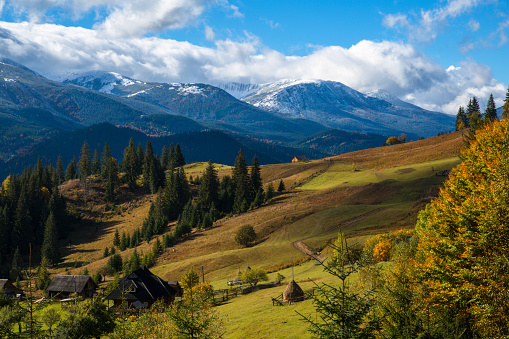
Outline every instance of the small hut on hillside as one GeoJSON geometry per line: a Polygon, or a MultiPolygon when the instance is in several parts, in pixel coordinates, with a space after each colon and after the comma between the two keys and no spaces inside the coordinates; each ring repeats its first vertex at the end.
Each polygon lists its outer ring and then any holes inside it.
{"type": "Polygon", "coordinates": [[[293,302],[304,301],[305,297],[304,291],[302,289],[293,279],[292,280],[288,285],[284,291],[283,294],[283,302],[287,302],[289,303],[293,302]]]}
{"type": "Polygon", "coordinates": [[[292,163],[301,162],[307,162],[310,161],[306,158],[308,157],[303,156],[294,156],[292,159],[292,163]]]}
{"type": "Polygon", "coordinates": [[[16,287],[7,279],[0,279],[0,291],[2,291],[6,296],[10,297],[14,297],[23,296],[23,294],[24,294],[22,290],[16,287]]]}
{"type": "Polygon", "coordinates": [[[47,289],[47,293],[49,297],[54,297],[58,299],[64,299],[69,298],[70,295],[74,293],[84,298],[90,298],[96,293],[97,285],[89,275],[56,275],[50,284],[47,289]]]}

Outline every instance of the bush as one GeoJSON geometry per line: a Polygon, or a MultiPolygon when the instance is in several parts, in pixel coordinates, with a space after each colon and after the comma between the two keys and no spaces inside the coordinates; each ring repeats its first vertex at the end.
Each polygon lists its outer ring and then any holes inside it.
{"type": "Polygon", "coordinates": [[[256,234],[252,225],[243,225],[237,232],[235,236],[235,242],[241,246],[246,246],[246,247],[256,240],[257,235],[256,234]]]}
{"type": "Polygon", "coordinates": [[[241,275],[241,279],[243,283],[247,283],[253,286],[257,285],[258,282],[263,281],[268,281],[268,277],[266,272],[262,269],[257,268],[253,269],[249,269],[241,275]]]}

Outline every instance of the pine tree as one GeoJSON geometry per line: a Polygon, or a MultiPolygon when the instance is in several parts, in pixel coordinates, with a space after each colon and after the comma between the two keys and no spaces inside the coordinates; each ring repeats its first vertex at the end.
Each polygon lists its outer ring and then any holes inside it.
{"type": "Polygon", "coordinates": [[[261,171],[257,155],[255,155],[252,161],[252,164],[250,174],[250,200],[254,200],[258,191],[262,189],[262,186],[261,171]]]}
{"type": "Polygon", "coordinates": [[[143,187],[144,187],[146,191],[150,192],[151,191],[150,186],[152,168],[154,160],[153,149],[150,140],[146,142],[145,152],[145,156],[143,162],[143,187]]]}
{"type": "Polygon", "coordinates": [[[60,256],[58,248],[58,230],[54,215],[51,212],[45,224],[44,238],[41,253],[42,258],[44,258],[48,261],[50,265],[56,264],[60,260],[60,256]]]}
{"type": "Polygon", "coordinates": [[[58,185],[59,185],[64,181],[65,177],[65,173],[64,173],[62,157],[59,155],[57,162],[56,168],[56,172],[58,181],[58,185]]]}
{"type": "Polygon", "coordinates": [[[90,150],[88,145],[86,141],[85,141],[82,147],[80,160],[79,161],[78,166],[79,164],[79,170],[80,180],[84,185],[86,191],[87,185],[87,177],[90,175],[91,171],[91,167],[90,150]]]}
{"type": "Polygon", "coordinates": [[[67,167],[66,169],[65,176],[65,180],[67,181],[72,180],[77,178],[77,169],[76,158],[74,157],[67,167]]]}
{"type": "Polygon", "coordinates": [[[482,124],[482,117],[480,112],[480,108],[477,100],[474,96],[472,99],[471,98],[467,107],[466,114],[468,119],[468,123],[469,127],[473,130],[476,130],[480,128],[482,124]]]}
{"type": "Polygon", "coordinates": [[[107,180],[107,179],[109,175],[108,171],[108,163],[112,157],[110,148],[108,142],[105,142],[103,150],[101,157],[101,176],[103,180],[107,180]]]}
{"type": "Polygon", "coordinates": [[[113,245],[117,247],[120,246],[120,237],[118,229],[116,229],[115,232],[114,236],[113,245]]]}
{"type": "Polygon", "coordinates": [[[169,150],[167,146],[165,145],[164,145],[161,156],[161,166],[163,170],[164,171],[168,170],[170,161],[169,150]]]}
{"type": "Polygon", "coordinates": [[[277,191],[279,192],[283,192],[285,189],[285,185],[282,179],[281,179],[279,184],[278,187],[277,191]]]}
{"type": "Polygon", "coordinates": [[[176,147],[175,148],[175,163],[176,167],[180,167],[185,165],[186,164],[184,156],[181,150],[181,148],[180,144],[177,143],[176,147]]]}
{"type": "Polygon", "coordinates": [[[486,123],[490,123],[498,119],[496,107],[494,101],[493,96],[491,93],[490,96],[488,100],[486,109],[484,113],[484,122],[486,123]]]}
{"type": "Polygon", "coordinates": [[[206,167],[205,172],[202,177],[200,183],[200,188],[198,198],[198,205],[201,212],[204,213],[212,208],[218,206],[218,196],[219,182],[216,170],[211,160],[209,160],[206,167]]]}
{"type": "Polygon", "coordinates": [[[169,164],[170,168],[168,169],[173,170],[176,166],[175,148],[173,143],[170,144],[169,157],[169,164]]]}
{"type": "Polygon", "coordinates": [[[502,107],[502,118],[506,118],[509,117],[509,86],[506,95],[504,102],[504,105],[502,107]]]}
{"type": "Polygon", "coordinates": [[[95,148],[91,162],[91,174],[95,175],[99,175],[101,174],[101,170],[99,154],[97,150],[95,148]]]}
{"type": "Polygon", "coordinates": [[[234,213],[240,213],[244,212],[247,208],[246,204],[248,203],[249,195],[250,194],[249,185],[248,168],[241,149],[240,149],[234,165],[233,172],[233,178],[232,178],[235,191],[234,195],[234,199],[233,208],[234,213]]]}
{"type": "Polygon", "coordinates": [[[137,148],[136,167],[138,175],[141,175],[143,171],[143,163],[145,156],[145,154],[142,146],[139,142],[137,148]]]}
{"type": "Polygon", "coordinates": [[[133,191],[136,186],[136,181],[138,177],[137,164],[137,156],[135,147],[132,138],[131,138],[128,145],[124,151],[124,157],[122,163],[122,169],[125,174],[124,176],[130,190],[133,191]]]}
{"type": "Polygon", "coordinates": [[[464,108],[461,106],[460,106],[456,117],[455,128],[456,131],[462,130],[466,128],[468,128],[468,121],[464,108]]]}

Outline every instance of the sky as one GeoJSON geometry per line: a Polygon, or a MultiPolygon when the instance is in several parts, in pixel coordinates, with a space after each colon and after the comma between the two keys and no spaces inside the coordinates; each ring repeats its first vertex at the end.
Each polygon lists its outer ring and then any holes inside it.
{"type": "Polygon", "coordinates": [[[213,84],[224,82],[264,83],[286,79],[317,79],[338,81],[361,92],[383,89],[405,100],[424,108],[453,114],[473,96],[478,98],[483,109],[490,94],[494,95],[496,106],[502,106],[509,83],[508,61],[509,51],[509,0],[435,0],[431,1],[403,0],[380,1],[372,0],[291,0],[4,0],[0,0],[0,56],[14,60],[51,79],[58,80],[73,74],[99,70],[112,71],[143,81],[172,82],[199,82],[213,84]]]}

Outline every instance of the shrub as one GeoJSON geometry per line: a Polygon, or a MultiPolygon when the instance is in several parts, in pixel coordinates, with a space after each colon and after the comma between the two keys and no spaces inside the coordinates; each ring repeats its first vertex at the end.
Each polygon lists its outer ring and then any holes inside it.
{"type": "Polygon", "coordinates": [[[235,242],[241,246],[246,246],[246,247],[256,240],[257,235],[256,234],[252,225],[243,225],[237,232],[235,236],[235,242]]]}

